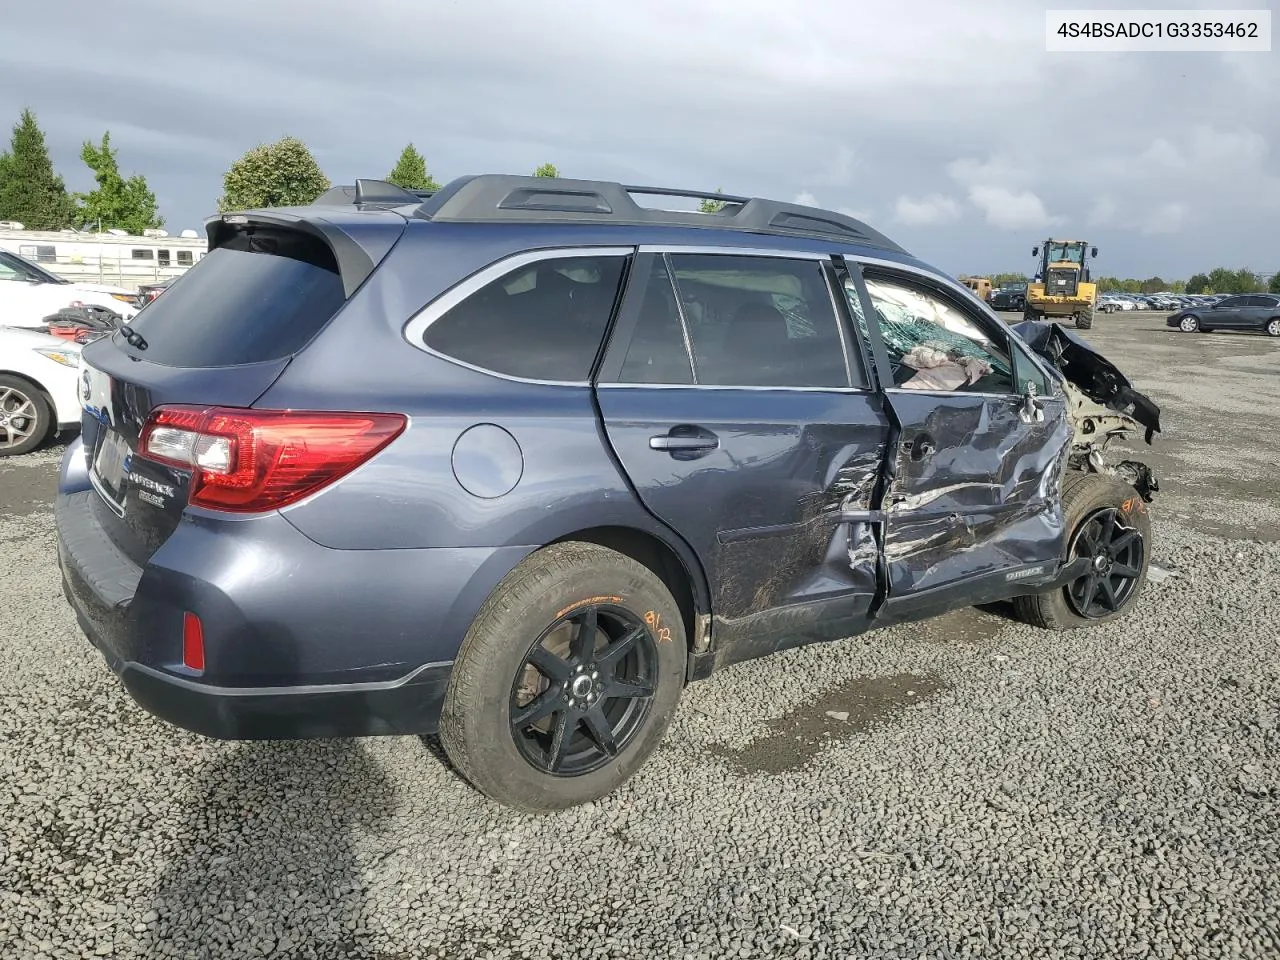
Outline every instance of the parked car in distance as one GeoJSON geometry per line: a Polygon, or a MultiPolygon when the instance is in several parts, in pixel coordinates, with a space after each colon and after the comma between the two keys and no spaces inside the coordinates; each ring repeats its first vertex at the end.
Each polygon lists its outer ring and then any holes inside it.
{"type": "Polygon", "coordinates": [[[1169,315],[1165,324],[1187,333],[1199,331],[1209,332],[1215,330],[1250,330],[1264,332],[1273,337],[1280,337],[1280,296],[1269,294],[1251,294],[1226,297],[1210,304],[1189,306],[1169,315]]]}
{"type": "Polygon", "coordinates": [[[864,223],[832,211],[762,199],[579,180],[486,175],[455,180],[427,199],[372,180],[310,207],[230,212],[209,221],[210,252],[126,328],[83,347],[83,435],[65,453],[55,508],[64,591],[84,631],[135,699],[160,718],[206,735],[235,739],[438,733],[455,769],[490,798],[530,811],[555,810],[603,796],[634,775],[664,736],[684,686],[738,662],[985,602],[1010,600],[1018,617],[1047,629],[1083,628],[1125,616],[1141,593],[1152,549],[1147,503],[1159,485],[1146,465],[1107,454],[1114,436],[1159,430],[1159,409],[1087,343],[1056,323],[1006,325],[965,287],[864,223]],[[637,203],[641,193],[720,201],[714,213],[663,211],[637,203]]]}
{"type": "Polygon", "coordinates": [[[0,326],[0,457],[16,456],[34,450],[49,437],[68,429],[79,429],[82,414],[77,389],[80,346],[46,333],[0,326]]]}
{"type": "Polygon", "coordinates": [[[139,306],[143,306],[159,297],[166,289],[168,289],[177,278],[170,278],[163,281],[152,283],[143,284],[138,287],[139,306]]]}
{"type": "Polygon", "coordinates": [[[989,303],[994,310],[1001,311],[1022,312],[1026,307],[1027,283],[1004,284],[992,293],[989,303]]]}
{"type": "Polygon", "coordinates": [[[109,308],[127,321],[137,313],[138,297],[126,289],[109,285],[65,280],[35,263],[7,250],[0,250],[0,325],[42,330],[45,317],[78,303],[109,308]]]}

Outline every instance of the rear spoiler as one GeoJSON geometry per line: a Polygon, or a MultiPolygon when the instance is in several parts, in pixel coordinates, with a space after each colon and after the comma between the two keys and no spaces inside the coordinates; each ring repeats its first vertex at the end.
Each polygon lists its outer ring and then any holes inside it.
{"type": "Polygon", "coordinates": [[[350,298],[369,276],[399,238],[407,222],[403,217],[393,213],[354,215],[387,220],[388,229],[365,229],[366,223],[344,222],[335,210],[333,218],[318,217],[314,211],[301,215],[293,210],[277,208],[225,214],[210,218],[206,222],[209,252],[223,245],[238,234],[253,234],[258,227],[280,230],[290,230],[309,235],[321,241],[332,251],[343,284],[345,297],[350,298]]]}

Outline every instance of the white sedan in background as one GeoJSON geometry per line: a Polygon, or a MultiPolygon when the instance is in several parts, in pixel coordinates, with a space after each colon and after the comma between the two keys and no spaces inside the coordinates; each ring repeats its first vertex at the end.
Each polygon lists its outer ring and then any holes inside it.
{"type": "Polygon", "coordinates": [[[0,326],[0,457],[24,454],[36,448],[49,436],[80,424],[81,410],[78,393],[80,345],[42,332],[0,326]]]}
{"type": "Polygon", "coordinates": [[[0,249],[0,325],[35,329],[42,328],[44,318],[76,303],[107,308],[120,315],[123,321],[128,322],[139,310],[137,294],[116,286],[67,280],[10,251],[0,249]]]}

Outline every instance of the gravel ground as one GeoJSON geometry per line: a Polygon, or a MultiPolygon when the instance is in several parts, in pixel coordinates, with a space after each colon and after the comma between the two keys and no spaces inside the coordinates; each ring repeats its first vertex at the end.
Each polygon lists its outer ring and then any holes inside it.
{"type": "Polygon", "coordinates": [[[1090,334],[1166,406],[1166,433],[1153,457],[1166,486],[1153,508],[1159,562],[1178,574],[1149,585],[1136,612],[1120,624],[1058,635],[1014,625],[997,611],[962,611],[942,619],[744,664],[689,689],[669,738],[636,779],[602,803],[539,819],[490,805],[453,776],[432,741],[409,738],[320,743],[234,744],[205,740],[154,721],[133,704],[79,634],[57,585],[48,499],[57,447],[0,469],[0,957],[494,957],[1275,957],[1280,954],[1280,482],[1273,414],[1280,397],[1280,344],[1238,334],[1179,339],[1152,317],[1101,321],[1090,334]]]}

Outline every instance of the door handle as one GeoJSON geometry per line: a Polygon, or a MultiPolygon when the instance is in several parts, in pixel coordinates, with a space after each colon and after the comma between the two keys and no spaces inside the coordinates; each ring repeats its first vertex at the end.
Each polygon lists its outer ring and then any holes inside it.
{"type": "Polygon", "coordinates": [[[693,459],[705,455],[719,447],[719,439],[715,434],[700,427],[682,425],[671,428],[667,434],[649,437],[649,449],[664,451],[676,459],[693,459]]]}
{"type": "Polygon", "coordinates": [[[718,438],[690,437],[655,436],[650,438],[649,443],[650,448],[656,450],[679,451],[714,449],[718,447],[718,438]]]}

